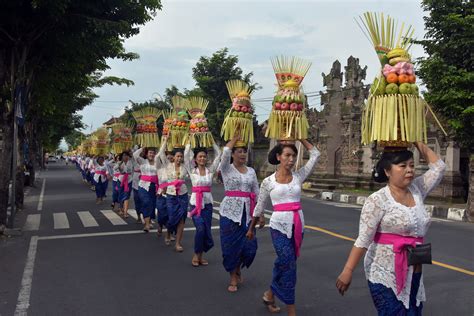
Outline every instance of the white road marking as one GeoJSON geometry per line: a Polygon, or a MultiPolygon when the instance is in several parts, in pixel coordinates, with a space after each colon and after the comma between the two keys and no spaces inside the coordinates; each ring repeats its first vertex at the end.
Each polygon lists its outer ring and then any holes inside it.
{"type": "Polygon", "coordinates": [[[54,225],[54,229],[68,229],[70,228],[68,219],[66,215],[66,213],[62,212],[60,213],[53,213],[54,225]]]}
{"type": "Polygon", "coordinates": [[[44,178],[42,184],[42,186],[39,198],[37,209],[37,211],[42,211],[43,206],[44,194],[45,188],[46,178],[44,178]]]}
{"type": "MultiPolygon", "coordinates": [[[[46,240],[65,239],[78,238],[91,237],[110,236],[121,235],[144,234],[143,230],[131,230],[129,231],[122,231],[108,232],[90,233],[80,234],[60,235],[46,236],[38,237],[38,240],[46,240]]],[[[194,227],[185,227],[183,231],[194,231],[197,229],[194,227]]],[[[217,226],[211,226],[211,230],[217,230],[221,227],[217,226]]],[[[157,232],[157,228],[149,231],[152,233],[157,232]]],[[[166,232],[166,229],[163,229],[163,232],[166,232]]]]}
{"type": "Polygon", "coordinates": [[[34,267],[36,254],[37,252],[38,236],[31,236],[30,243],[28,251],[27,258],[22,278],[21,285],[14,314],[16,316],[20,316],[27,315],[27,311],[30,305],[30,299],[32,284],[34,267]]]}
{"type": "Polygon", "coordinates": [[[97,222],[89,211],[80,211],[77,213],[84,227],[95,227],[99,226],[97,222]]]}
{"type": "Polygon", "coordinates": [[[38,230],[39,228],[41,218],[41,214],[32,214],[28,215],[24,226],[23,229],[23,231],[31,231],[38,230]]]}
{"type": "Polygon", "coordinates": [[[126,222],[112,210],[101,210],[101,213],[114,225],[127,225],[127,222],[126,222]]]}
{"type": "Polygon", "coordinates": [[[135,209],[129,209],[128,212],[129,215],[136,220],[138,219],[138,217],[137,213],[135,209]]]}

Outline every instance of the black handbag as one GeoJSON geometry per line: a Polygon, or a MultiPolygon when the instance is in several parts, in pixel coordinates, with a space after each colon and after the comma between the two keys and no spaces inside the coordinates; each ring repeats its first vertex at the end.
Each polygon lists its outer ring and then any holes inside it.
{"type": "Polygon", "coordinates": [[[408,247],[407,250],[408,255],[407,257],[408,265],[428,264],[432,264],[431,247],[431,243],[426,243],[428,244],[420,244],[415,246],[417,247],[408,247]]]}

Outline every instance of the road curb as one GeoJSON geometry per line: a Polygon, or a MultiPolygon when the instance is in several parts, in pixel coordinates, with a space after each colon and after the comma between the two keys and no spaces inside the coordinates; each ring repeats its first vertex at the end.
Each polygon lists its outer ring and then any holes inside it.
{"type": "MultiPolygon", "coordinates": [[[[327,201],[332,201],[342,203],[361,205],[365,205],[364,204],[367,198],[366,196],[362,196],[347,194],[341,194],[336,192],[326,191],[319,192],[309,191],[303,190],[306,191],[305,196],[316,199],[327,201]]],[[[466,209],[426,204],[425,207],[427,211],[432,217],[457,221],[467,222],[468,221],[466,209]]]]}

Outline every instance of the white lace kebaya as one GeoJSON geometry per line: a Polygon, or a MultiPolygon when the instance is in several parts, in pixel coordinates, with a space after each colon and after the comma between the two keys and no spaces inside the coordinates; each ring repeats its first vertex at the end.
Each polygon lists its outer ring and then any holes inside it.
{"type": "MultiPolygon", "coordinates": [[[[219,165],[220,161],[220,151],[218,146],[215,143],[213,146],[215,156],[212,164],[208,169],[206,166],[206,174],[203,176],[201,176],[198,168],[194,166],[194,154],[192,150],[190,150],[190,145],[187,145],[185,150],[184,161],[185,166],[188,171],[193,186],[212,186],[212,182],[213,176],[219,165]]],[[[213,204],[213,197],[211,192],[203,192],[203,202],[201,207],[204,208],[205,204],[213,204]]],[[[190,204],[195,206],[196,200],[196,193],[192,192],[190,199],[190,204]]]]}
{"type": "MultiPolygon", "coordinates": [[[[140,167],[140,169],[141,175],[146,176],[158,176],[157,168],[161,167],[161,161],[158,155],[155,155],[155,159],[154,163],[150,163],[148,159],[145,159],[140,156],[143,150],[143,148],[141,148],[139,149],[133,153],[133,157],[135,161],[140,167]]],[[[150,184],[151,182],[140,179],[137,186],[141,187],[147,191],[149,190],[150,184]]],[[[157,180],[160,181],[160,179],[157,180]]]]}
{"type": "MultiPolygon", "coordinates": [[[[235,191],[252,192],[258,195],[259,193],[259,186],[255,171],[253,168],[247,166],[247,173],[241,173],[230,163],[232,150],[228,147],[224,147],[221,159],[221,162],[218,168],[221,172],[226,192],[227,191],[235,191]]],[[[247,225],[251,220],[250,211],[250,198],[246,197],[231,197],[225,196],[221,203],[219,212],[221,216],[224,216],[235,222],[240,224],[242,219],[244,207],[245,205],[247,225]]]]}
{"type": "MultiPolygon", "coordinates": [[[[424,237],[430,224],[431,218],[424,206],[423,202],[426,197],[440,182],[444,174],[445,164],[441,159],[429,165],[429,170],[414,180],[409,187],[415,201],[414,207],[408,207],[395,201],[388,186],[386,186],[368,197],[361,211],[359,227],[359,235],[353,246],[368,249],[364,261],[364,268],[367,280],[373,283],[381,284],[392,289],[398,300],[402,302],[408,310],[409,302],[413,270],[413,266],[409,266],[405,285],[400,294],[396,296],[397,290],[394,264],[395,256],[391,245],[381,244],[373,242],[376,232],[388,233],[414,237],[424,237]]],[[[426,299],[422,276],[417,295],[417,306],[426,299]]]]}
{"type": "MultiPolygon", "coordinates": [[[[320,155],[319,151],[315,146],[309,151],[310,157],[303,168],[292,172],[292,181],[287,184],[281,184],[277,182],[274,173],[263,180],[260,189],[260,193],[258,197],[258,201],[254,213],[254,217],[257,217],[263,214],[266,202],[270,195],[272,205],[287,203],[300,202],[301,196],[301,187],[303,182],[311,173],[320,155]]],[[[293,211],[285,211],[283,212],[273,212],[270,221],[270,227],[281,232],[289,238],[292,238],[293,216],[293,211]]],[[[299,213],[303,227],[304,227],[304,220],[303,211],[299,209],[299,213]]]]}

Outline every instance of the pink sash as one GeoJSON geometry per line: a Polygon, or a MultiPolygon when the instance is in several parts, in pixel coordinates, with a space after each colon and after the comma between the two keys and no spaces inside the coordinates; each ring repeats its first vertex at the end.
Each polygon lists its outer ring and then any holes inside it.
{"type": "Polygon", "coordinates": [[[158,182],[158,176],[142,175],[140,175],[140,180],[141,180],[153,183],[156,185],[156,192],[158,192],[158,187],[159,189],[158,182]]]}
{"type": "Polygon", "coordinates": [[[300,253],[300,249],[302,244],[302,240],[303,228],[301,218],[298,211],[302,209],[300,202],[292,202],[290,203],[285,203],[274,205],[273,204],[273,208],[275,212],[279,212],[288,211],[293,212],[293,221],[295,229],[294,228],[295,251],[296,257],[299,257],[300,253]]]}
{"type": "Polygon", "coordinates": [[[162,183],[159,187],[161,189],[163,189],[169,186],[174,186],[176,191],[176,195],[179,195],[179,191],[181,186],[185,183],[185,181],[180,179],[179,179],[169,182],[162,183]]]}
{"type": "Polygon", "coordinates": [[[254,207],[255,209],[256,203],[256,194],[252,192],[236,191],[225,191],[225,196],[230,197],[240,197],[249,198],[250,200],[250,213],[251,217],[253,217],[254,207]]]}
{"type": "Polygon", "coordinates": [[[129,188],[128,179],[129,175],[128,173],[124,173],[123,175],[122,184],[121,182],[121,187],[124,187],[124,192],[129,192],[129,188]]]}
{"type": "Polygon", "coordinates": [[[415,247],[417,243],[423,243],[423,238],[421,237],[401,236],[401,235],[386,233],[379,233],[377,232],[374,238],[374,242],[380,244],[389,244],[393,245],[393,251],[395,254],[395,271],[397,290],[397,295],[402,291],[405,285],[408,271],[407,254],[406,248],[409,246],[415,247]]]}
{"type": "Polygon", "coordinates": [[[188,217],[192,217],[194,215],[200,216],[202,208],[203,198],[203,193],[206,192],[211,192],[211,187],[209,186],[193,186],[192,188],[192,192],[196,193],[196,197],[195,208],[190,212],[188,212],[188,217]]]}
{"type": "Polygon", "coordinates": [[[101,170],[97,170],[96,172],[95,170],[95,174],[97,174],[101,175],[106,176],[106,171],[101,170]]]}

